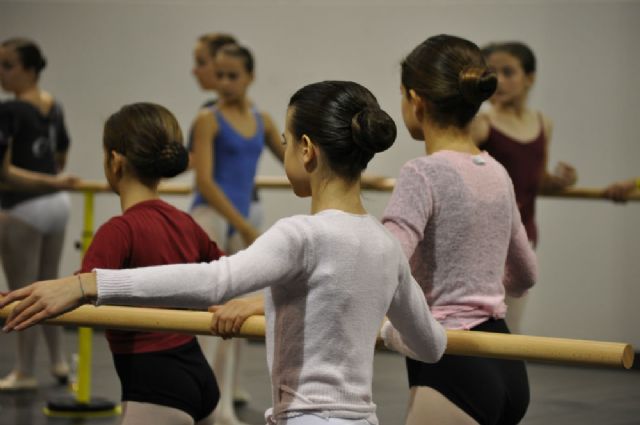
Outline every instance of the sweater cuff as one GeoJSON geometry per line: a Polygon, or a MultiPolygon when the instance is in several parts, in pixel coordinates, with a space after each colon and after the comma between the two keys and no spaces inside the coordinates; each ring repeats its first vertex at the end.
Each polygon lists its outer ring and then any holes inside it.
{"type": "Polygon", "coordinates": [[[127,270],[94,269],[96,276],[96,284],[97,294],[96,305],[113,304],[121,304],[116,301],[131,298],[133,295],[134,286],[127,270]]]}

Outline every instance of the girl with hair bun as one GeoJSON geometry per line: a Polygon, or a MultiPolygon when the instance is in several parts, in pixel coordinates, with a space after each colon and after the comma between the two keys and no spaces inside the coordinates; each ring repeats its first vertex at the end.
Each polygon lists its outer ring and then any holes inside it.
{"type": "MultiPolygon", "coordinates": [[[[496,91],[490,98],[490,108],[478,114],[471,124],[471,133],[475,143],[486,151],[505,167],[513,182],[517,204],[529,239],[534,248],[538,241],[538,230],[535,218],[536,199],[539,192],[556,191],[572,186],[577,181],[577,173],[573,166],[560,161],[551,173],[548,169],[549,148],[553,124],[550,118],[537,111],[533,110],[527,105],[529,94],[535,81],[537,65],[534,53],[528,46],[520,42],[502,42],[488,44],[482,51],[488,66],[497,74],[498,84],[496,91]]],[[[512,330],[519,333],[526,304],[527,296],[518,299],[507,297],[508,312],[507,321],[512,330]]]]}
{"type": "MultiPolygon", "coordinates": [[[[199,263],[218,259],[222,254],[217,246],[190,216],[160,199],[157,188],[161,178],[171,178],[186,170],[188,163],[188,154],[183,145],[182,133],[175,117],[163,106],[147,103],[138,103],[125,106],[111,116],[105,123],[103,140],[105,159],[104,165],[105,175],[111,187],[120,197],[123,214],[108,221],[97,231],[92,244],[84,257],[81,272],[90,272],[96,268],[116,269],[178,263],[199,263]]],[[[179,425],[196,424],[213,424],[213,411],[219,399],[219,392],[215,377],[194,336],[187,335],[160,333],[114,331],[108,330],[106,334],[113,355],[114,365],[121,382],[124,415],[122,425],[155,424],[179,425]]]]}
{"type": "MultiPolygon", "coordinates": [[[[428,39],[416,47],[402,62],[402,111],[405,124],[413,138],[424,142],[427,155],[411,160],[402,167],[393,193],[382,220],[385,227],[397,237],[411,265],[413,275],[421,286],[434,317],[447,329],[510,333],[505,322],[505,293],[520,297],[534,284],[537,272],[536,259],[521,221],[510,178],[504,168],[488,154],[479,150],[474,143],[469,127],[482,102],[493,94],[497,83],[495,74],[488,70],[479,47],[467,40],[449,35],[439,35],[428,39]]],[[[427,364],[408,357],[406,361],[410,391],[410,403],[406,424],[470,425],[475,424],[517,424],[526,412],[529,400],[528,380],[524,362],[445,355],[437,364],[427,364]]]]}
{"type": "MultiPolygon", "coordinates": [[[[82,262],[81,272],[90,272],[96,268],[116,269],[178,263],[195,263],[212,261],[220,257],[221,252],[190,216],[160,199],[157,188],[161,179],[172,177],[184,171],[188,163],[188,155],[183,143],[181,130],[174,116],[162,106],[148,103],[137,103],[124,106],[105,121],[103,134],[104,170],[109,185],[120,197],[122,215],[113,217],[98,229],[82,262]]],[[[106,335],[121,384],[123,408],[122,425],[160,424],[173,425],[212,424],[212,412],[219,397],[216,380],[194,336],[166,333],[132,332],[107,330],[106,335]]],[[[83,292],[83,274],[77,274],[59,289],[64,293],[83,292]]],[[[44,284],[52,289],[57,281],[48,281],[44,284]]]]}
{"type": "MultiPolygon", "coordinates": [[[[265,288],[267,358],[271,374],[273,407],[266,412],[267,423],[281,425],[369,425],[378,424],[371,392],[373,358],[377,333],[386,313],[393,326],[386,325],[384,336],[388,344],[422,361],[438,361],[446,347],[446,332],[433,318],[421,290],[411,275],[409,265],[398,243],[375,218],[366,213],[361,201],[360,176],[375,153],[388,149],[395,140],[396,126],[367,89],[353,82],[327,81],[303,87],[293,95],[289,104],[284,135],[286,173],[296,195],[311,198],[311,214],[282,218],[246,249],[208,264],[173,265],[120,271],[98,269],[92,273],[81,274],[83,294],[73,277],[51,282],[39,282],[23,290],[10,293],[0,306],[25,297],[7,321],[5,330],[22,329],[50,315],[65,311],[91,299],[100,304],[146,305],[203,308],[249,292],[265,288]],[[37,308],[24,309],[38,299],[37,308]]],[[[237,329],[221,329],[220,335],[231,336],[237,329]]],[[[213,331],[220,331],[214,315],[213,331]]]]}
{"type": "MultiPolygon", "coordinates": [[[[14,98],[0,104],[0,144],[2,148],[2,178],[16,190],[0,191],[2,263],[9,289],[17,289],[34,280],[57,277],[70,205],[68,195],[57,191],[71,187],[76,179],[60,174],[64,168],[70,143],[61,106],[50,94],[39,87],[39,77],[47,63],[39,46],[29,39],[14,38],[2,42],[0,46],[0,83],[4,91],[14,94],[14,98]]],[[[67,381],[69,369],[61,343],[61,330],[54,326],[43,326],[39,329],[33,329],[18,336],[16,363],[12,371],[0,380],[0,390],[33,390],[39,385],[35,377],[35,359],[39,330],[43,332],[51,361],[50,373],[61,384],[67,381]]]]}

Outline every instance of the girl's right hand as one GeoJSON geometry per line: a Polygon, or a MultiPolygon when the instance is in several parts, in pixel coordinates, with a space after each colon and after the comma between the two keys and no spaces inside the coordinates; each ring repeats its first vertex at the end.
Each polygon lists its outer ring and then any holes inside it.
{"type": "Polygon", "coordinates": [[[575,184],[577,180],[577,174],[575,168],[569,164],[563,162],[559,162],[556,166],[552,175],[553,179],[554,186],[558,189],[563,189],[567,187],[571,186],[575,184]]]}
{"type": "Polygon", "coordinates": [[[61,190],[69,190],[73,188],[82,180],[77,176],[71,174],[63,173],[55,176],[53,184],[56,189],[61,190]]]}
{"type": "Polygon", "coordinates": [[[0,300],[0,309],[15,301],[21,301],[12,311],[6,321],[2,330],[6,332],[25,329],[49,318],[57,316],[75,308],[82,304],[85,299],[77,275],[53,280],[36,282],[26,287],[11,292],[5,297],[0,300]]]}

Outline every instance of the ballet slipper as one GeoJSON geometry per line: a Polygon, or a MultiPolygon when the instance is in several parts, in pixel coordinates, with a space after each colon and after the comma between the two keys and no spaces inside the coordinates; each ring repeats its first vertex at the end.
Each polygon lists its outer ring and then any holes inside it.
{"type": "Polygon", "coordinates": [[[60,363],[51,367],[50,371],[52,375],[56,380],[59,385],[64,385],[68,384],[69,380],[69,376],[70,370],[69,366],[65,363],[60,363]]]}
{"type": "Polygon", "coordinates": [[[35,377],[25,377],[19,376],[18,372],[11,372],[10,374],[0,380],[0,391],[19,391],[36,390],[38,386],[38,383],[35,377]]]}

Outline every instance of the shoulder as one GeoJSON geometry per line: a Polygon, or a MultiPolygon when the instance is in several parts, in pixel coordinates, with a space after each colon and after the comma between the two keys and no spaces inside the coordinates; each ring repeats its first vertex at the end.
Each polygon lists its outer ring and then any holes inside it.
{"type": "Polygon", "coordinates": [[[268,113],[259,110],[258,114],[259,116],[262,120],[264,124],[265,130],[273,129],[274,127],[274,123],[271,117],[268,113]]]}
{"type": "Polygon", "coordinates": [[[213,109],[211,108],[204,108],[199,110],[195,118],[192,126],[194,133],[204,133],[216,132],[218,127],[218,122],[213,109]]]}
{"type": "Polygon", "coordinates": [[[198,112],[194,121],[194,125],[216,125],[217,121],[215,114],[215,110],[212,108],[201,108],[198,112]]]}
{"type": "Polygon", "coordinates": [[[419,176],[424,178],[431,177],[437,177],[438,173],[446,169],[451,169],[452,166],[446,157],[445,153],[438,152],[434,154],[418,157],[407,162],[401,167],[400,174],[419,176]]]}
{"type": "Polygon", "coordinates": [[[488,139],[490,131],[491,123],[489,113],[488,111],[480,111],[474,118],[471,122],[469,127],[471,136],[473,141],[478,145],[484,143],[488,139]]]}
{"type": "Polygon", "coordinates": [[[541,112],[537,112],[537,113],[540,118],[545,137],[548,140],[551,136],[553,130],[553,126],[554,124],[552,119],[541,112]]]}
{"type": "Polygon", "coordinates": [[[104,238],[124,237],[127,238],[132,234],[133,230],[131,226],[131,220],[121,214],[120,216],[113,217],[99,227],[94,237],[94,241],[98,241],[104,238]]]}

